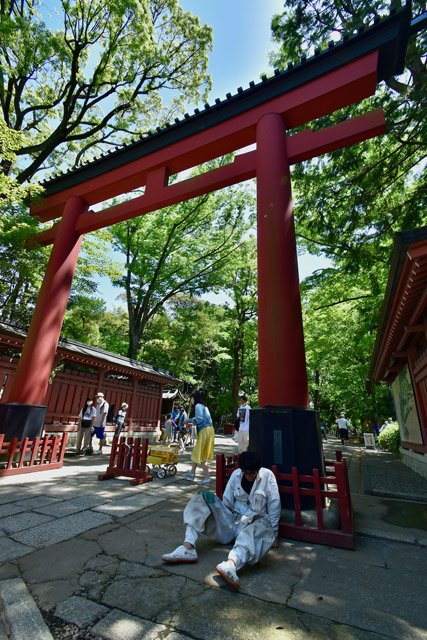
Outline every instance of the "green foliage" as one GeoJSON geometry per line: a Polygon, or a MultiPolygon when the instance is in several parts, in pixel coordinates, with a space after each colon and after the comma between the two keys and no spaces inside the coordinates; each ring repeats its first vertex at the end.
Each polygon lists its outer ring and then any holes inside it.
{"type": "MultiPolygon", "coordinates": [[[[237,186],[172,206],[117,225],[111,229],[114,248],[125,256],[126,262],[124,275],[115,279],[114,284],[125,289],[129,324],[130,341],[128,355],[136,358],[148,324],[170,299],[181,293],[197,297],[208,291],[219,290],[223,283],[226,263],[241,241],[247,226],[244,214],[251,201],[250,197],[245,187],[237,186]]],[[[216,166],[217,162],[209,165],[216,166]]]]}
{"type": "MultiPolygon", "coordinates": [[[[207,73],[208,53],[212,46],[212,30],[189,12],[185,12],[176,0],[60,0],[57,17],[52,17],[38,0],[9,0],[0,4],[0,104],[6,125],[17,132],[25,132],[25,139],[16,151],[19,161],[14,167],[20,185],[41,169],[55,169],[64,162],[71,166],[91,159],[95,153],[125,142],[133,136],[183,112],[186,101],[197,102],[206,98],[211,85],[210,77],[207,73]],[[171,95],[167,104],[163,107],[161,95],[171,95]]],[[[14,158],[3,160],[3,169],[6,175],[14,163],[14,158]]]]}
{"type": "Polygon", "coordinates": [[[65,315],[61,335],[65,337],[94,346],[105,348],[102,344],[99,325],[105,313],[105,301],[77,294],[70,296],[70,298],[65,315]]]}
{"type": "Polygon", "coordinates": [[[381,449],[397,454],[399,453],[399,449],[401,440],[398,423],[393,423],[393,424],[383,429],[380,433],[378,437],[378,443],[381,449]]]}
{"type": "Polygon", "coordinates": [[[125,355],[127,354],[129,341],[128,326],[128,315],[126,311],[119,307],[110,312],[105,312],[99,322],[98,326],[100,337],[100,347],[114,353],[125,355]]]}
{"type": "Polygon", "coordinates": [[[31,251],[26,251],[23,247],[25,241],[33,236],[37,229],[38,224],[27,212],[25,207],[16,204],[3,207],[0,218],[0,270],[2,277],[0,281],[0,319],[5,322],[13,322],[25,325],[29,324],[48,259],[49,249],[38,247],[31,251]]]}
{"type": "MultiPolygon", "coordinates": [[[[7,174],[0,172],[0,212],[4,209],[6,210],[10,208],[12,203],[19,203],[26,199],[36,197],[43,189],[36,185],[28,185],[24,187],[7,174]]],[[[0,114],[0,162],[8,165],[14,163],[18,157],[16,153],[22,146],[25,139],[23,133],[19,131],[15,131],[7,126],[2,116],[0,114]]]]}

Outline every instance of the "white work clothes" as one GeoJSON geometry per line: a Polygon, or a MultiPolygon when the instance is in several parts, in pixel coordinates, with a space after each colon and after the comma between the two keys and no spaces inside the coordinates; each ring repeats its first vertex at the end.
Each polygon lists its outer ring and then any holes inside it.
{"type": "Polygon", "coordinates": [[[249,495],[244,490],[241,485],[243,473],[241,469],[235,470],[231,476],[227,485],[222,499],[225,506],[238,516],[235,523],[239,526],[251,522],[257,516],[267,516],[275,537],[278,532],[278,526],[281,513],[281,503],[276,479],[272,471],[262,467],[259,471],[249,495]]]}
{"type": "Polygon", "coordinates": [[[228,557],[234,561],[238,570],[246,564],[256,564],[270,549],[277,535],[281,509],[279,492],[274,474],[269,469],[261,468],[249,495],[244,490],[241,486],[242,471],[238,469],[232,473],[224,494],[222,504],[217,497],[214,511],[205,501],[203,495],[203,490],[197,491],[184,509],[184,522],[187,526],[185,540],[194,546],[200,533],[204,533],[208,536],[224,544],[234,541],[234,545],[228,557]]]}

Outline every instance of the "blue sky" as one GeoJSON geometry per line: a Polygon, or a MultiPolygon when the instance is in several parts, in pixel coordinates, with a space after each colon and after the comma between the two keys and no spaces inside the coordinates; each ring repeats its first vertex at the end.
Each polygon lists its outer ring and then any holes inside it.
{"type": "MultiPolygon", "coordinates": [[[[212,26],[214,35],[214,48],[210,55],[209,69],[212,76],[213,88],[208,101],[212,104],[216,98],[224,99],[227,92],[235,94],[238,87],[247,88],[251,80],[258,81],[263,72],[270,76],[273,71],[268,62],[268,54],[276,48],[271,39],[271,20],[274,14],[282,13],[284,4],[282,0],[180,0],[181,7],[200,17],[201,21],[212,26]]],[[[315,270],[330,265],[326,259],[306,255],[298,257],[300,280],[304,279],[315,270]]],[[[112,287],[107,278],[102,278],[100,282],[100,292],[105,298],[109,309],[120,304],[115,299],[119,292],[117,288],[112,287]]],[[[211,301],[222,302],[223,297],[211,296],[211,301]]]]}

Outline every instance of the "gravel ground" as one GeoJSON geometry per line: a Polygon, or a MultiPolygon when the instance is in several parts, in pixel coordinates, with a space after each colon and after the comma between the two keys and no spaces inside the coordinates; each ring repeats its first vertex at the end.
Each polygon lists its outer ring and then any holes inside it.
{"type": "Polygon", "coordinates": [[[367,492],[379,495],[384,495],[392,497],[411,499],[427,503],[427,480],[411,469],[407,467],[393,454],[386,452],[369,450],[362,452],[362,459],[364,479],[367,492]]]}

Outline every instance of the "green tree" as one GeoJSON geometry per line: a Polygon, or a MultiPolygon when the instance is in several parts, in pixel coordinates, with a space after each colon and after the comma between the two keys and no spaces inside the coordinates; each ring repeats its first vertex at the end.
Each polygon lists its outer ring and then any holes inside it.
{"type": "Polygon", "coordinates": [[[25,325],[29,323],[43,276],[50,250],[38,246],[32,251],[26,251],[23,247],[26,240],[34,235],[37,230],[37,223],[28,213],[23,205],[16,203],[1,207],[0,224],[0,270],[2,277],[0,281],[0,317],[3,322],[10,322],[25,325]]]}
{"type": "Polygon", "coordinates": [[[239,185],[158,211],[114,226],[112,232],[114,248],[126,256],[125,274],[113,283],[125,289],[129,319],[129,357],[136,358],[148,323],[168,301],[179,293],[186,293],[194,297],[223,286],[224,267],[241,240],[247,225],[244,214],[252,200],[246,188],[239,185]]]}
{"type": "MultiPolygon", "coordinates": [[[[364,389],[389,268],[390,255],[394,232],[427,224],[426,209],[427,184],[426,177],[427,137],[426,99],[427,78],[425,61],[426,35],[425,31],[409,39],[405,74],[381,84],[374,97],[318,120],[310,125],[315,130],[344,120],[377,107],[384,108],[388,124],[387,135],[294,166],[292,173],[297,237],[300,248],[316,255],[321,253],[331,258],[334,268],[309,279],[305,289],[305,329],[311,396],[315,400],[315,391],[320,392],[319,403],[332,415],[344,405],[361,416],[365,410],[373,413],[372,398],[364,389]]],[[[281,48],[271,56],[272,63],[281,68],[304,53],[312,53],[315,47],[325,48],[328,41],[352,32],[361,24],[369,25],[376,15],[386,15],[388,10],[400,6],[400,2],[355,0],[348,4],[337,0],[317,0],[307,3],[302,0],[287,0],[284,12],[272,19],[272,35],[281,48]]],[[[414,1],[413,7],[414,16],[425,10],[425,2],[414,1]]],[[[378,390],[378,401],[381,407],[387,396],[381,386],[378,390]]]]}
{"type": "Polygon", "coordinates": [[[187,294],[178,294],[159,310],[146,327],[139,356],[142,360],[173,371],[176,376],[194,387],[202,388],[207,399],[212,413],[218,420],[219,397],[228,391],[224,383],[223,370],[232,361],[229,351],[229,339],[230,323],[227,308],[199,299],[187,294]]]}
{"type": "MultiPolygon", "coordinates": [[[[333,424],[339,412],[345,410],[353,421],[375,420],[376,409],[372,395],[367,391],[367,374],[375,340],[376,310],[382,298],[382,291],[372,292],[369,272],[357,277],[341,272],[338,278],[337,269],[331,268],[307,278],[302,285],[306,355],[310,390],[310,397],[315,409],[320,411],[322,418],[333,424]]],[[[378,388],[377,400],[380,410],[389,412],[386,387],[378,388]]]]}
{"type": "Polygon", "coordinates": [[[105,303],[103,300],[90,297],[84,295],[74,294],[68,304],[64,319],[61,336],[84,343],[92,346],[104,348],[101,337],[100,326],[105,314],[105,303]]]}
{"type": "Polygon", "coordinates": [[[233,416],[237,414],[238,398],[244,379],[250,387],[247,373],[248,345],[252,353],[256,346],[248,338],[251,334],[250,330],[252,322],[257,318],[257,263],[256,242],[255,238],[248,238],[234,254],[228,265],[228,280],[225,289],[233,302],[228,311],[230,322],[229,335],[231,356],[233,365],[231,383],[231,407],[233,416]]]}
{"type": "MultiPolygon", "coordinates": [[[[379,87],[376,96],[311,123],[315,130],[367,111],[371,108],[383,106],[388,122],[387,135],[327,155],[322,158],[297,165],[293,171],[293,183],[296,205],[297,230],[299,241],[304,248],[313,253],[322,252],[350,273],[371,268],[376,263],[388,264],[393,235],[396,231],[413,228],[426,223],[426,200],[427,188],[425,162],[427,155],[427,77],[425,61],[426,30],[409,40],[406,61],[406,73],[398,78],[390,78],[379,87]]],[[[272,63],[284,68],[287,61],[310,51],[315,47],[325,47],[328,40],[341,37],[347,32],[351,33],[362,23],[369,24],[377,13],[382,15],[400,3],[378,0],[368,3],[363,0],[344,3],[339,0],[316,0],[307,4],[301,0],[287,0],[283,14],[274,17],[272,23],[273,37],[280,45],[280,51],[272,56],[272,63]]],[[[425,2],[413,2],[414,13],[425,10],[425,2]]],[[[381,278],[377,285],[383,288],[385,283],[381,278]]]]}
{"type": "Polygon", "coordinates": [[[38,0],[6,0],[0,4],[0,104],[4,121],[9,129],[26,134],[16,152],[17,159],[2,156],[2,170],[5,175],[13,173],[18,183],[23,184],[41,170],[52,170],[62,165],[73,166],[93,158],[95,154],[123,143],[153,126],[182,112],[186,101],[197,101],[205,98],[211,84],[207,71],[208,53],[212,46],[212,29],[206,25],[202,26],[198,17],[184,11],[175,0],[61,0],[59,14],[53,18],[38,0]],[[168,92],[172,97],[163,108],[161,96],[168,92]]]}
{"type": "MultiPolygon", "coordinates": [[[[31,185],[23,186],[11,177],[0,172],[0,212],[4,209],[10,208],[10,202],[19,203],[40,193],[43,189],[36,185],[31,185]]],[[[2,116],[0,114],[0,162],[12,164],[17,160],[17,151],[21,148],[24,143],[25,138],[22,132],[13,130],[7,126],[2,116]]]]}

